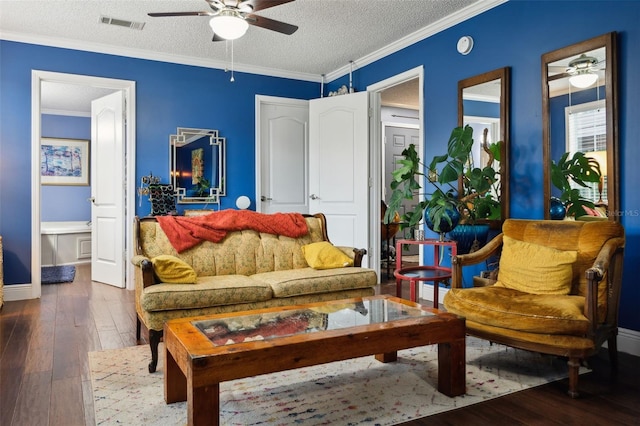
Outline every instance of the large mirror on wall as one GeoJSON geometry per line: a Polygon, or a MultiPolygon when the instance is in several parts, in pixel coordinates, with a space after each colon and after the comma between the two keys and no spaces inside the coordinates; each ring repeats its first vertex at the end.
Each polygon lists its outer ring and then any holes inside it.
{"type": "Polygon", "coordinates": [[[225,184],[225,138],[220,137],[218,130],[186,128],[179,127],[176,134],[170,136],[170,174],[177,198],[177,202],[183,204],[206,204],[211,203],[219,205],[221,196],[225,195],[226,191],[225,184]]]}
{"type": "Polygon", "coordinates": [[[616,33],[612,32],[578,43],[555,50],[542,55],[543,150],[544,180],[544,210],[546,219],[560,219],[564,217],[565,207],[558,203],[564,192],[556,186],[554,177],[559,169],[556,165],[561,164],[562,157],[566,154],[569,160],[578,152],[597,162],[601,174],[600,179],[586,183],[586,188],[569,179],[570,188],[579,190],[579,198],[592,202],[595,208],[586,207],[584,217],[594,216],[603,219],[617,220],[619,207],[618,144],[617,117],[617,60],[616,33]],[[562,210],[561,215],[557,214],[558,209],[562,210]]]}
{"type": "Polygon", "coordinates": [[[490,166],[497,172],[496,180],[491,189],[492,198],[500,202],[499,214],[493,215],[493,219],[481,220],[479,222],[489,222],[493,228],[499,228],[504,220],[509,217],[509,166],[508,161],[509,153],[510,67],[504,67],[459,81],[458,86],[458,126],[471,126],[473,130],[473,145],[472,152],[473,166],[481,169],[490,166]],[[496,143],[497,151],[491,148],[496,143]]]}

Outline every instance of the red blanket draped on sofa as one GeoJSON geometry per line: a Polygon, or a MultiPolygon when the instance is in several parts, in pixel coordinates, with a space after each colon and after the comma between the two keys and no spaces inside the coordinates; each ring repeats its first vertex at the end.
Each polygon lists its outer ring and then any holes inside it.
{"type": "Polygon", "coordinates": [[[267,214],[246,210],[237,210],[229,209],[202,216],[187,217],[183,216],[157,216],[156,218],[160,226],[175,249],[179,253],[192,247],[205,240],[219,242],[225,237],[228,231],[250,230],[295,238],[305,235],[308,231],[306,221],[300,213],[281,213],[267,214]]]}

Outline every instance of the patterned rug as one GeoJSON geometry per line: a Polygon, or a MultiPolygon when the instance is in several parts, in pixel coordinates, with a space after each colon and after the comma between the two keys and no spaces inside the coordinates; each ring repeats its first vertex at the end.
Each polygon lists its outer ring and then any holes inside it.
{"type": "MultiPolygon", "coordinates": [[[[477,403],[567,377],[567,363],[562,359],[509,348],[467,337],[467,394],[452,399],[437,392],[437,345],[399,351],[397,362],[384,364],[377,361],[372,356],[220,383],[221,425],[318,425],[322,424],[353,425],[392,425],[477,403]]],[[[155,374],[148,374],[147,365],[150,358],[150,351],[147,345],[89,353],[89,359],[96,425],[186,425],[186,402],[167,405],[164,401],[163,378],[164,348],[161,343],[158,370],[155,374]]]]}
{"type": "Polygon", "coordinates": [[[47,266],[41,268],[41,284],[53,284],[60,283],[73,282],[74,278],[75,278],[76,268],[74,265],[63,265],[59,266],[47,266]]]}

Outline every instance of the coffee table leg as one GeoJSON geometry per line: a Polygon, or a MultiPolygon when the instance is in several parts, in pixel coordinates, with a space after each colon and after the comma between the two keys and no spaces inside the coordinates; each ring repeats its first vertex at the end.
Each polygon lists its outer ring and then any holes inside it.
{"type": "Polygon", "coordinates": [[[466,370],[465,337],[446,343],[442,343],[438,344],[438,390],[445,395],[452,397],[461,395],[466,392],[466,370]]]}
{"type": "Polygon", "coordinates": [[[165,400],[167,404],[175,402],[186,401],[187,399],[187,380],[185,375],[181,370],[169,350],[165,348],[165,358],[164,367],[165,375],[164,386],[165,400]]]}
{"type": "Polygon", "coordinates": [[[220,426],[220,420],[219,385],[220,384],[216,383],[211,385],[198,388],[189,387],[188,392],[188,401],[187,405],[188,417],[188,426],[220,426]]]}
{"type": "Polygon", "coordinates": [[[397,352],[388,352],[390,353],[386,353],[378,354],[374,355],[375,359],[383,363],[393,362],[397,361],[397,352]]]}

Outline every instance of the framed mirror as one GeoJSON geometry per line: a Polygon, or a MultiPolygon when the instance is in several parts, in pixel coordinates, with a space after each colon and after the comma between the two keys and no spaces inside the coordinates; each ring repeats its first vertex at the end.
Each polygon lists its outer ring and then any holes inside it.
{"type": "Polygon", "coordinates": [[[589,187],[571,186],[580,190],[580,197],[593,202],[596,208],[590,215],[607,217],[611,220],[618,220],[619,198],[617,103],[618,94],[616,32],[611,32],[579,43],[546,53],[542,57],[543,154],[544,184],[544,219],[551,219],[552,197],[558,197],[561,191],[552,185],[551,170],[551,161],[558,162],[564,153],[569,153],[569,159],[578,151],[598,162],[602,176],[599,182],[587,183],[589,187]]]}
{"type": "Polygon", "coordinates": [[[178,128],[176,135],[170,135],[170,174],[172,183],[174,187],[178,203],[185,204],[204,204],[213,203],[219,205],[221,196],[225,195],[226,191],[225,184],[226,179],[225,144],[225,138],[220,137],[217,130],[186,128],[178,128]]]}
{"type": "Polygon", "coordinates": [[[509,217],[509,157],[510,71],[508,66],[458,81],[458,125],[462,127],[468,125],[472,127],[474,143],[472,151],[474,166],[482,168],[491,165],[499,173],[498,181],[493,185],[494,197],[500,201],[500,211],[499,218],[484,221],[489,222],[492,228],[500,228],[503,221],[509,217]],[[492,156],[489,152],[489,145],[502,141],[499,147],[499,155],[492,156]]]}

